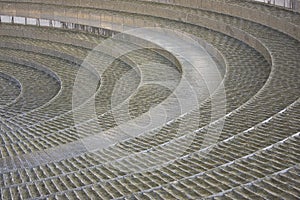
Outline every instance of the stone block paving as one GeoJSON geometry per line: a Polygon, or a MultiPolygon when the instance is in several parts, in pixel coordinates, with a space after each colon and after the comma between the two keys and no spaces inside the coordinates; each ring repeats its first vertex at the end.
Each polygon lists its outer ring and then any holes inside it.
{"type": "MultiPolygon", "coordinates": [[[[11,36],[0,33],[0,41],[9,44],[13,44],[11,48],[0,46],[0,70],[5,76],[0,76],[0,114],[0,154],[0,193],[2,199],[83,199],[100,197],[104,199],[279,199],[296,199],[300,197],[299,159],[300,139],[299,62],[300,42],[272,28],[238,18],[201,10],[193,10],[176,6],[164,5],[172,9],[184,10],[219,21],[244,31],[254,36],[267,48],[272,58],[270,65],[261,54],[241,41],[214,31],[189,24],[149,16],[135,15],[141,18],[159,23],[163,27],[168,27],[178,29],[202,38],[219,50],[226,62],[226,72],[224,79],[226,93],[226,115],[211,121],[211,99],[220,95],[221,91],[217,89],[211,97],[204,100],[197,109],[172,120],[161,127],[94,152],[88,152],[79,140],[97,132],[99,127],[92,127],[95,122],[109,135],[118,125],[114,118],[113,112],[122,112],[122,107],[112,107],[110,97],[119,78],[135,67],[120,60],[115,61],[103,74],[100,81],[93,72],[88,72],[90,78],[99,82],[99,89],[95,94],[95,101],[97,117],[78,125],[73,122],[72,98],[73,86],[79,67],[78,61],[83,60],[91,48],[105,39],[88,33],[52,29],[48,30],[60,38],[62,33],[73,39],[73,45],[60,39],[31,38],[27,35],[11,36]],[[222,119],[226,120],[221,135],[207,135],[208,130],[222,123],[222,119]],[[188,126],[189,122],[200,118],[197,128],[188,126]],[[204,148],[202,143],[209,140],[218,141],[204,148]],[[178,126],[187,125],[185,131],[178,131],[178,126]],[[70,57],[62,58],[55,52],[59,52],[70,57]],[[44,48],[43,52],[38,52],[38,48],[44,48]],[[177,150],[185,148],[184,153],[177,150]],[[19,85],[13,79],[20,81],[19,85]],[[74,58],[75,62],[69,61],[74,58]]],[[[161,55],[148,49],[142,49],[125,55],[131,60],[140,65],[140,70],[148,80],[158,80],[168,78],[173,81],[175,89],[181,77],[174,64],[161,55]]],[[[152,105],[158,105],[172,95],[172,91],[153,85],[139,87],[141,78],[135,70],[123,87],[131,91],[138,90],[129,103],[132,116],[137,117],[148,111],[152,105]]],[[[49,29],[37,27],[1,24],[7,29],[11,29],[42,33],[49,29]]],[[[275,8],[249,3],[250,5],[273,13],[275,8]]],[[[106,62],[109,55],[99,54],[99,62],[106,62]]],[[[126,94],[118,96],[117,102],[126,102],[126,94]]],[[[280,14],[288,18],[296,17],[283,10],[280,14]]],[[[218,102],[220,107],[225,102],[218,102]]]]}

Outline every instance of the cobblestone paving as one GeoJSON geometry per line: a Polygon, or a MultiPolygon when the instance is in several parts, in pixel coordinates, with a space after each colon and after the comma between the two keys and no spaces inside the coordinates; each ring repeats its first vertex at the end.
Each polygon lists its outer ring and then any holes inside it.
{"type": "MultiPolygon", "coordinates": [[[[86,199],[90,198],[115,199],[284,199],[297,199],[300,195],[299,158],[300,150],[300,102],[299,98],[300,84],[300,56],[300,42],[274,29],[234,17],[206,11],[185,8],[178,6],[165,5],[167,9],[189,12],[225,23],[244,31],[254,36],[267,48],[272,58],[272,63],[268,63],[261,54],[241,41],[212,30],[171,20],[135,14],[134,16],[149,21],[154,21],[164,27],[180,30],[201,38],[214,46],[224,57],[226,65],[226,72],[223,78],[226,94],[226,102],[218,102],[217,107],[226,103],[226,114],[211,119],[212,100],[222,94],[221,88],[216,89],[212,95],[201,101],[199,107],[190,112],[170,120],[161,127],[142,133],[136,137],[124,140],[105,148],[90,153],[80,141],[98,132],[99,127],[107,133],[107,137],[115,133],[119,125],[114,117],[114,113],[123,114],[123,105],[128,102],[130,115],[134,118],[141,116],[155,106],[172,97],[172,93],[180,82],[182,74],[168,58],[150,49],[142,49],[128,53],[126,58],[131,60],[136,66],[119,59],[112,63],[99,78],[94,72],[84,69],[86,76],[98,84],[95,94],[95,117],[76,125],[73,120],[74,111],[83,115],[87,114],[79,107],[72,108],[72,97],[73,87],[80,63],[85,59],[91,49],[102,42],[105,38],[84,32],[9,24],[0,24],[1,28],[13,30],[11,36],[0,30],[0,189],[1,199],[86,199]],[[120,88],[125,91],[116,98],[117,105],[112,106],[111,97],[119,79],[129,73],[129,78],[120,88]],[[167,89],[155,84],[149,84],[139,88],[142,79],[151,80],[168,80],[174,86],[167,89]],[[221,135],[209,134],[209,130],[223,123],[222,119],[225,120],[221,135]],[[37,35],[49,32],[54,36],[46,39],[37,35]],[[199,124],[196,128],[188,123],[197,119],[199,124]],[[24,35],[18,35],[17,30],[22,30],[24,35]],[[31,32],[36,32],[37,38],[32,37],[31,32]],[[136,91],[129,99],[130,91],[136,91]],[[184,131],[178,126],[185,126],[184,131]],[[203,146],[206,141],[209,145],[203,146]]],[[[298,23],[299,16],[280,9],[247,2],[229,0],[225,2],[245,5],[280,15],[298,23]]],[[[110,56],[100,52],[95,64],[108,62],[110,56]]],[[[134,44],[117,41],[125,48],[132,48],[134,44]]],[[[92,86],[86,83],[80,92],[87,90],[92,86]]],[[[120,15],[133,15],[109,11],[104,11],[120,15]]],[[[149,3],[155,6],[164,6],[154,3],[149,3]]]]}

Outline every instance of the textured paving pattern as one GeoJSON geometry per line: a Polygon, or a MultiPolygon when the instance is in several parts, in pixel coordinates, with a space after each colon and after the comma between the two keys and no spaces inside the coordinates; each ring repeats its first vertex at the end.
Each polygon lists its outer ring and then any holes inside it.
{"type": "MultiPolygon", "coordinates": [[[[221,22],[241,30],[255,37],[268,51],[272,58],[270,63],[255,49],[231,36],[202,27],[173,20],[137,14],[114,11],[97,11],[122,16],[134,16],[147,22],[154,22],[161,27],[170,28],[187,33],[200,38],[213,46],[223,57],[225,66],[218,66],[226,73],[221,73],[225,91],[226,99],[213,105],[214,99],[222,95],[222,86],[215,88],[211,94],[206,90],[197,90],[202,98],[199,102],[199,106],[183,114],[176,110],[170,112],[175,115],[159,127],[140,133],[134,137],[127,138],[107,147],[90,151],[84,140],[98,133],[100,128],[107,138],[121,134],[121,124],[143,116],[153,108],[176,100],[174,95],[187,71],[185,65],[181,63],[182,70],[164,52],[146,48],[141,48],[109,63],[111,55],[106,52],[97,52],[97,59],[93,60],[94,65],[108,65],[101,75],[80,66],[91,50],[108,38],[81,31],[0,23],[0,191],[1,199],[201,199],[300,199],[300,59],[300,42],[290,36],[269,27],[235,17],[198,9],[192,9],[175,5],[163,5],[146,1],[138,2],[191,13],[221,22]],[[94,86],[87,81],[78,91],[74,86],[78,72],[97,86],[94,94],[84,93],[94,86]],[[74,92],[87,94],[87,101],[77,103],[75,107],[72,101],[74,92]],[[91,116],[81,106],[91,103],[94,98],[95,115],[91,116]],[[225,103],[226,112],[213,117],[213,108],[222,107],[225,103]],[[74,121],[74,114],[81,116],[85,120],[79,123],[74,121]],[[125,117],[124,109],[128,104],[129,119],[125,117]],[[169,87],[162,87],[162,82],[167,82],[169,87]],[[116,86],[118,86],[118,95],[114,96],[116,86]],[[149,83],[141,86],[142,81],[149,83]],[[221,125],[221,130],[214,130],[221,125]]],[[[297,25],[300,20],[300,15],[288,11],[249,2],[222,0],[229,3],[256,8],[287,18],[297,25]]],[[[137,48],[137,45],[127,41],[117,41],[113,44],[125,49],[137,48]]],[[[114,0],[119,1],[134,2],[134,0],[114,0]]]]}
{"type": "Polygon", "coordinates": [[[0,106],[2,107],[7,105],[11,103],[17,99],[21,92],[21,84],[16,79],[11,77],[6,74],[3,74],[2,72],[0,80],[1,84],[1,89],[0,106]]]}

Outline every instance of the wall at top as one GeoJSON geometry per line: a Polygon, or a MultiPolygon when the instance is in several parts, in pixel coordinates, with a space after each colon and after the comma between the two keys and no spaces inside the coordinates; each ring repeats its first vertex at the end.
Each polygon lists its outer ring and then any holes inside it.
{"type": "Polygon", "coordinates": [[[300,12],[300,0],[249,0],[252,1],[262,2],[264,3],[273,5],[283,7],[287,9],[291,10],[295,12],[300,12]]]}
{"type": "MultiPolygon", "coordinates": [[[[288,17],[283,17],[284,11],[287,16],[300,14],[281,9],[281,16],[279,17],[273,12],[266,12],[258,9],[250,8],[241,5],[228,2],[209,0],[144,0],[147,1],[159,1],[187,7],[203,9],[206,10],[225,14],[242,18],[262,24],[271,27],[287,34],[295,38],[300,41],[300,25],[298,21],[294,22],[288,17]]],[[[95,8],[119,11],[149,15],[182,21],[185,22],[189,22],[185,19],[194,17],[197,19],[200,17],[182,12],[169,9],[164,9],[156,5],[147,5],[140,3],[128,1],[88,0],[29,0],[10,1],[12,2],[24,2],[48,4],[67,6],[80,7],[95,8]]],[[[26,11],[31,5],[22,5],[18,10],[18,12],[26,11]]],[[[55,14],[55,10],[44,9],[45,13],[51,12],[55,14]]],[[[0,0],[6,3],[8,8],[10,6],[5,0],[0,0]]],[[[5,10],[5,7],[0,10],[5,10]]]]}

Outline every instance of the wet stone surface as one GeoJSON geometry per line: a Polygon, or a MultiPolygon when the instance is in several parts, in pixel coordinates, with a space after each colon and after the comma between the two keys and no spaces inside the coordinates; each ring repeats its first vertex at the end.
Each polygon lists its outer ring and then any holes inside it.
{"type": "MultiPolygon", "coordinates": [[[[90,198],[117,199],[298,199],[300,194],[299,158],[300,152],[300,103],[299,99],[300,83],[300,55],[300,42],[295,39],[272,28],[239,18],[208,11],[185,8],[178,6],[162,5],[166,8],[190,13],[218,21],[239,29],[255,37],[265,47],[272,58],[271,64],[257,50],[231,36],[205,28],[173,20],[116,11],[94,11],[124,16],[131,16],[158,24],[162,27],[179,30],[201,38],[218,50],[225,60],[226,65],[222,77],[226,99],[213,102],[223,95],[222,87],[217,87],[211,95],[206,87],[196,90],[202,98],[198,106],[186,113],[180,113],[180,105],[177,101],[176,90],[188,90],[182,84],[184,74],[190,72],[185,65],[181,65],[182,71],[164,54],[145,48],[130,52],[123,57],[110,62],[111,58],[107,51],[100,53],[90,62],[95,66],[106,66],[101,75],[80,66],[91,50],[106,39],[83,31],[66,30],[9,24],[0,24],[0,80],[0,189],[1,199],[86,199],[90,198]],[[153,119],[147,115],[157,107],[167,107],[173,103],[178,103],[178,109],[167,110],[168,116],[162,116],[162,123],[158,128],[138,131],[125,126],[133,121],[138,128],[151,124],[153,119]],[[74,93],[87,96],[74,103],[74,93]],[[225,103],[227,110],[223,113],[213,113],[213,109],[220,110],[225,103]],[[79,89],[74,86],[78,80],[80,74],[83,78],[79,89]],[[118,139],[114,144],[100,146],[107,141],[114,141],[118,139]],[[12,35],[5,34],[6,29],[14,30],[12,35]],[[94,113],[89,112],[91,102],[94,106],[94,113]],[[95,90],[89,93],[93,85],[96,84],[95,90]],[[50,34],[44,39],[43,34],[50,34]],[[216,128],[222,126],[221,132],[216,128]]],[[[271,13],[281,9],[240,1],[223,1],[233,4],[255,8],[271,13]]],[[[297,23],[299,16],[284,10],[275,14],[297,23]]],[[[125,49],[133,49],[137,46],[129,42],[114,40],[113,44],[125,49]]],[[[115,0],[126,2],[137,2],[133,0],[115,0]]],[[[155,7],[161,4],[146,3],[155,7]]]]}

